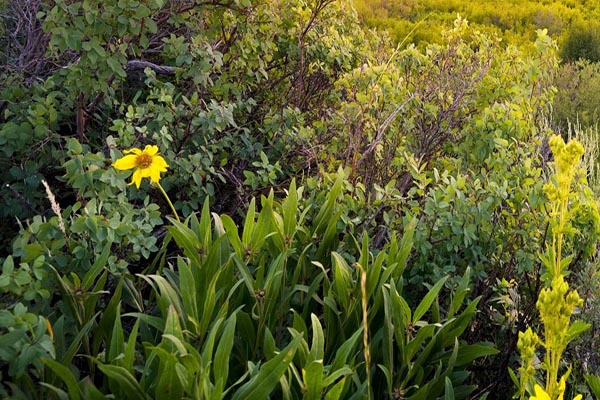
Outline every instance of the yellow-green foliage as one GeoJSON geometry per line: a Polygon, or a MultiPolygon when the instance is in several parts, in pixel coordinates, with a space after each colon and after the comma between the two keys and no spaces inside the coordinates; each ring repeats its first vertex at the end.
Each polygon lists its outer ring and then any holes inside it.
{"type": "Polygon", "coordinates": [[[589,328],[588,324],[578,321],[570,323],[571,317],[576,307],[581,306],[583,302],[576,290],[569,290],[569,285],[565,280],[566,270],[572,259],[572,255],[563,256],[563,248],[565,237],[573,233],[574,228],[571,224],[575,211],[571,205],[577,194],[571,189],[579,177],[579,163],[584,151],[583,146],[573,139],[567,145],[560,136],[553,136],[549,142],[555,161],[555,174],[552,180],[544,185],[544,192],[548,198],[550,238],[546,246],[546,253],[539,257],[546,268],[546,287],[541,290],[537,303],[544,329],[544,340],[540,341],[539,336],[529,328],[519,334],[518,348],[521,354],[522,364],[520,369],[519,392],[521,400],[525,398],[527,392],[535,398],[562,399],[566,389],[566,381],[570,372],[570,368],[559,378],[559,370],[562,356],[569,342],[582,332],[589,328]],[[545,389],[535,384],[535,370],[533,366],[535,349],[540,342],[545,349],[545,355],[542,367],[546,372],[545,389]]]}
{"type": "Polygon", "coordinates": [[[448,27],[458,14],[470,21],[477,29],[498,34],[508,43],[523,44],[530,42],[536,29],[547,29],[550,35],[562,39],[572,26],[597,19],[600,14],[600,6],[598,2],[573,1],[495,0],[470,0],[464,1],[448,0],[355,0],[355,5],[363,22],[369,26],[387,29],[398,43],[408,37],[409,42],[417,43],[422,42],[440,41],[442,27],[448,27]]]}

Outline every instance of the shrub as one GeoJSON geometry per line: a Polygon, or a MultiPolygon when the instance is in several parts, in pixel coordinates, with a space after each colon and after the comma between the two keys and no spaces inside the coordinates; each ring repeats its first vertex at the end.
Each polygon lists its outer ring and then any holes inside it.
{"type": "Polygon", "coordinates": [[[585,24],[576,24],[570,28],[561,46],[561,58],[566,62],[575,62],[583,59],[592,62],[596,62],[600,61],[600,25],[589,22],[585,24]]]}

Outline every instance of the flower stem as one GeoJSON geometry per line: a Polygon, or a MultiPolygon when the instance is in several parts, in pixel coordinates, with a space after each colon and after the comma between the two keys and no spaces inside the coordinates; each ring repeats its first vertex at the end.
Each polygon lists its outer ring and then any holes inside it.
{"type": "Polygon", "coordinates": [[[176,210],[175,210],[174,206],[171,201],[169,197],[165,191],[162,186],[159,182],[155,182],[157,186],[165,198],[171,209],[172,210],[175,217],[178,222],[182,222],[181,221],[176,210]]]}

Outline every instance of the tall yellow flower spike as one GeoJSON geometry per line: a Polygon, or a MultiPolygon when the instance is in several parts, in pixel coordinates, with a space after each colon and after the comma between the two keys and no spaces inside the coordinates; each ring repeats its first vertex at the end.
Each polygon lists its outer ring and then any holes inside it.
{"type": "Polygon", "coordinates": [[[125,156],[115,161],[112,165],[116,170],[127,170],[135,168],[130,185],[134,183],[139,190],[142,179],[148,177],[152,182],[157,183],[160,181],[160,172],[166,172],[168,165],[162,156],[158,155],[158,146],[154,145],[146,145],[144,149],[134,148],[124,151],[125,156]]]}
{"type": "MultiPolygon", "coordinates": [[[[539,337],[529,328],[525,333],[519,333],[518,347],[521,354],[522,365],[519,371],[520,379],[519,398],[524,400],[529,387],[534,383],[534,394],[528,400],[563,400],[566,389],[566,380],[570,373],[570,367],[560,379],[558,377],[562,356],[573,336],[569,334],[571,319],[576,307],[581,306],[583,302],[576,290],[570,290],[568,283],[564,278],[570,259],[569,257],[563,257],[564,237],[571,229],[570,201],[575,195],[571,187],[576,181],[579,161],[584,151],[583,146],[576,141],[570,141],[567,145],[559,135],[550,138],[549,142],[554,158],[555,172],[553,180],[544,185],[544,191],[548,199],[551,237],[546,246],[546,252],[541,257],[550,279],[549,285],[540,291],[536,305],[544,327],[544,339],[542,343],[545,350],[545,358],[541,368],[546,370],[545,388],[536,383],[533,361],[536,346],[539,342],[539,337]]],[[[578,331],[587,328],[584,323],[578,321],[578,331]]],[[[580,400],[582,396],[578,395],[572,400],[580,400]]]]}

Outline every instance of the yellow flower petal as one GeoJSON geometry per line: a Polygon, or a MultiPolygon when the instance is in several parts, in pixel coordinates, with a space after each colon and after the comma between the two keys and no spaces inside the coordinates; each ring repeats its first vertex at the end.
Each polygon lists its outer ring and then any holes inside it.
{"type": "Polygon", "coordinates": [[[158,168],[160,171],[161,172],[165,172],[167,169],[168,165],[162,156],[154,156],[153,159],[151,168],[154,167],[158,168]]]}
{"type": "Polygon", "coordinates": [[[120,170],[126,170],[131,169],[136,167],[136,163],[137,155],[127,155],[115,161],[112,165],[115,169],[120,170]]]}
{"type": "Polygon", "coordinates": [[[139,189],[143,177],[142,174],[142,170],[140,169],[136,169],[132,176],[132,180],[130,184],[135,184],[137,189],[139,189]]]}
{"type": "Polygon", "coordinates": [[[160,173],[161,171],[155,168],[150,168],[150,178],[153,182],[158,183],[160,179],[160,173]]]}
{"type": "Polygon", "coordinates": [[[582,399],[582,395],[580,394],[579,394],[572,400],[580,400],[582,399]]]}
{"type": "Polygon", "coordinates": [[[153,156],[158,153],[158,146],[154,145],[146,145],[143,152],[149,155],[149,156],[153,156]]]}
{"type": "Polygon", "coordinates": [[[550,396],[547,393],[540,385],[536,384],[535,384],[534,388],[535,394],[534,396],[531,396],[529,400],[551,400],[550,396]]]}
{"type": "Polygon", "coordinates": [[[131,148],[133,149],[124,150],[123,153],[126,154],[135,153],[133,154],[138,155],[142,154],[142,150],[141,150],[138,148],[131,148]]]}

